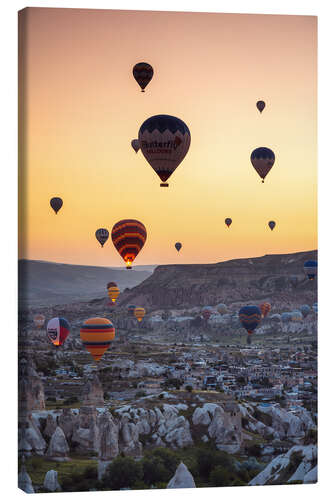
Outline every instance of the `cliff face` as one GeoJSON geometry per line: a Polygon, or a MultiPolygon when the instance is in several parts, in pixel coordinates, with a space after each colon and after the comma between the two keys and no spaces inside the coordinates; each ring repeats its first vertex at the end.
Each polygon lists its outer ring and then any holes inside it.
{"type": "Polygon", "coordinates": [[[215,264],[197,265],[176,265],[158,266],[150,277],[135,287],[121,294],[118,304],[123,305],[134,303],[151,309],[168,308],[181,308],[216,304],[220,302],[231,304],[271,298],[280,303],[281,307],[288,306],[291,301],[295,304],[313,301],[314,293],[316,289],[316,281],[310,281],[306,279],[303,271],[303,263],[309,259],[317,259],[317,251],[310,251],[291,254],[271,255],[248,259],[238,259],[215,264]],[[297,276],[298,283],[295,288],[290,281],[290,276],[297,276]]]}

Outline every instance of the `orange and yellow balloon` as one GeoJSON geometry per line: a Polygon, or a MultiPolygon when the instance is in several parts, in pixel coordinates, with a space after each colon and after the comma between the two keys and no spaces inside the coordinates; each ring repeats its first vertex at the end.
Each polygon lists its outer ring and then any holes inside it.
{"type": "Polygon", "coordinates": [[[112,282],[109,282],[107,286],[108,295],[112,302],[115,302],[120,293],[120,291],[116,283],[112,282]]]}
{"type": "Polygon", "coordinates": [[[134,315],[139,322],[141,322],[144,317],[146,313],[145,309],[142,307],[136,307],[134,311],[134,315]]]}
{"type": "Polygon", "coordinates": [[[109,347],[112,341],[115,337],[115,329],[111,321],[107,318],[95,317],[86,320],[81,327],[80,332],[80,337],[83,344],[90,353],[95,361],[99,362],[105,352],[109,347]]]}

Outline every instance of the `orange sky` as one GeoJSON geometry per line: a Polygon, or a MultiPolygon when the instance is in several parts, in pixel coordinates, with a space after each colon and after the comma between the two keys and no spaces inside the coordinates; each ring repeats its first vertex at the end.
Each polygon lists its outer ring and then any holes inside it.
{"type": "Polygon", "coordinates": [[[145,224],[148,235],[146,244],[134,264],[202,263],[274,253],[286,253],[317,248],[316,135],[316,44],[317,18],[309,16],[286,16],[31,8],[24,12],[27,33],[24,42],[26,68],[24,76],[25,113],[23,126],[25,131],[24,168],[25,203],[21,206],[20,257],[78,264],[122,266],[123,262],[110,240],[101,248],[93,235],[99,226],[111,229],[115,222],[124,218],[136,218],[145,224]],[[142,122],[150,116],[161,113],[174,115],[185,121],[191,132],[192,142],[187,156],[169,180],[170,188],[159,188],[160,180],[140,152],[136,155],[130,145],[142,122]],[[275,164],[263,184],[250,163],[250,152],[258,146],[270,147],[276,154],[275,164]],[[154,77],[143,94],[132,76],[132,66],[139,61],[149,62],[154,68],[154,77]],[[56,217],[49,205],[49,199],[54,196],[62,197],[65,204],[56,217]],[[266,100],[266,108],[261,116],[254,105],[258,99],[266,100]],[[272,218],[278,224],[272,233],[266,224],[272,218]],[[233,223],[228,231],[224,223],[225,217],[232,217],[233,223]],[[179,255],[174,248],[176,240],[184,245],[179,255]]]}

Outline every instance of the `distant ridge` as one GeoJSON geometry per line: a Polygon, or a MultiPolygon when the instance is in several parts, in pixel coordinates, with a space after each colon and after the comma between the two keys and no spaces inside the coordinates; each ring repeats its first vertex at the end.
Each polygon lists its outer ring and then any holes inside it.
{"type": "Polygon", "coordinates": [[[287,307],[291,302],[308,303],[315,302],[316,292],[316,281],[311,282],[305,279],[303,268],[304,262],[309,259],[317,259],[317,250],[296,253],[268,255],[260,257],[237,259],[211,264],[192,264],[164,265],[158,266],[150,277],[130,290],[126,291],[120,296],[119,304],[124,305],[132,303],[147,307],[151,310],[167,308],[182,308],[209,305],[215,305],[220,302],[228,304],[244,304],[269,299],[287,307]],[[289,280],[290,275],[297,275],[300,284],[294,289],[289,280]]]}
{"type": "Polygon", "coordinates": [[[153,265],[151,271],[148,266],[144,266],[146,270],[134,268],[130,272],[124,268],[113,268],[109,267],[66,264],[43,261],[21,259],[18,264],[19,288],[19,303],[21,307],[34,306],[48,306],[65,304],[71,302],[76,302],[93,298],[107,298],[106,287],[107,282],[112,281],[116,281],[120,289],[130,288],[137,285],[151,275],[153,265]]]}

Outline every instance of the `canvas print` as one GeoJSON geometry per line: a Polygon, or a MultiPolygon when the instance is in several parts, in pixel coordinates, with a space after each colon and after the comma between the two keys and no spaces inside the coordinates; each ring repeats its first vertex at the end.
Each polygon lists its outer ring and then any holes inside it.
{"type": "Polygon", "coordinates": [[[309,484],[317,481],[317,311],[316,91],[317,19],[311,16],[34,8],[19,11],[19,191],[18,486],[27,493],[275,485],[309,484]]]}

